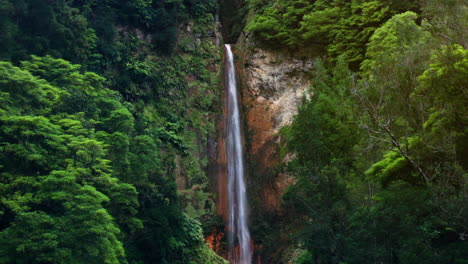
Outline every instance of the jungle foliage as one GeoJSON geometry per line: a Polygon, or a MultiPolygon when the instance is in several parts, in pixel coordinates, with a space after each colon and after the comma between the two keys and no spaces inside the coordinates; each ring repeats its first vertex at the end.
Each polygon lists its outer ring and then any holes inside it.
{"type": "Polygon", "coordinates": [[[461,1],[422,1],[418,14],[412,11],[400,12],[414,8],[410,1],[398,1],[405,6],[395,7],[396,1],[348,1],[339,5],[339,1],[277,1],[274,5],[268,6],[249,28],[254,31],[261,30],[260,39],[281,41],[285,45],[301,45],[307,42],[309,34],[322,34],[330,54],[340,56],[318,59],[313,73],[311,90],[312,98],[304,101],[292,125],[283,129],[282,134],[285,144],[283,152],[294,153],[296,158],[284,167],[285,172],[295,175],[297,183],[290,187],[283,197],[285,208],[293,208],[293,224],[285,224],[281,232],[290,232],[290,239],[309,254],[307,262],[300,259],[298,263],[459,263],[468,263],[468,201],[467,150],[468,54],[466,47],[467,6],[461,1]],[[363,34],[362,38],[353,37],[344,21],[362,21],[364,28],[352,27],[363,34]],[[364,16],[366,7],[375,10],[361,18],[336,9],[358,7],[364,16]],[[350,37],[351,45],[345,45],[347,50],[335,49],[343,43],[340,34],[350,37]],[[359,67],[348,67],[355,62],[360,62],[359,67]],[[272,21],[279,15],[287,19],[272,21]]]}
{"type": "Polygon", "coordinates": [[[212,0],[195,1],[189,0],[82,1],[2,0],[0,4],[0,160],[0,263],[200,263],[225,263],[205,245],[200,222],[184,214],[175,183],[176,166],[186,174],[190,185],[206,183],[207,158],[200,153],[214,130],[213,116],[217,111],[217,72],[208,70],[210,65],[218,63],[217,51],[212,42],[203,40],[198,45],[191,34],[212,31],[216,2],[212,0]],[[190,21],[195,23],[194,32],[180,33],[177,28],[190,21]]]}
{"type": "Polygon", "coordinates": [[[311,46],[317,46],[333,57],[344,56],[347,62],[356,67],[364,59],[365,45],[375,30],[394,15],[408,10],[419,11],[418,1],[376,0],[360,0],[356,1],[336,0],[289,0],[269,1],[249,0],[250,6],[258,10],[256,15],[247,26],[247,30],[252,32],[261,40],[273,46],[296,48],[307,48],[311,46]]]}

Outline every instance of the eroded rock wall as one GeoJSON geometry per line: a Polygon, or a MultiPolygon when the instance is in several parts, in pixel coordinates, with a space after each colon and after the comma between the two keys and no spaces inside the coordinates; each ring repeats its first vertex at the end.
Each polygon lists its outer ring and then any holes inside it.
{"type": "Polygon", "coordinates": [[[283,127],[291,124],[298,110],[299,105],[310,97],[310,73],[314,66],[312,60],[300,58],[294,54],[281,51],[268,50],[260,48],[252,41],[247,38],[241,38],[238,45],[243,62],[239,67],[241,72],[243,103],[245,107],[245,130],[248,137],[247,151],[250,161],[252,176],[260,179],[250,179],[257,184],[261,184],[259,196],[260,202],[266,210],[275,211],[280,210],[281,197],[287,187],[295,181],[288,175],[274,172],[275,166],[288,157],[280,158],[279,147],[281,139],[279,132],[283,127]]]}

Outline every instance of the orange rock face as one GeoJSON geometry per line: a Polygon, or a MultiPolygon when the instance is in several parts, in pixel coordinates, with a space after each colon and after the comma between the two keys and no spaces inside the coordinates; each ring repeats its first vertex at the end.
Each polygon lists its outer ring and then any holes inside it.
{"type": "Polygon", "coordinates": [[[205,241],[209,248],[211,249],[219,255],[223,257],[223,258],[227,258],[227,255],[225,254],[225,250],[222,243],[225,235],[224,231],[220,230],[219,230],[215,227],[213,227],[213,230],[211,234],[205,238],[205,241]]]}
{"type": "Polygon", "coordinates": [[[298,60],[288,56],[255,49],[245,57],[243,62],[238,63],[239,78],[242,86],[242,102],[246,109],[245,118],[246,130],[249,136],[249,143],[246,151],[252,161],[252,170],[257,175],[265,176],[261,186],[259,194],[264,208],[278,213],[281,209],[281,198],[288,186],[294,183],[294,178],[286,174],[275,175],[274,168],[282,161],[279,154],[280,137],[279,132],[282,127],[291,124],[299,106],[303,99],[308,97],[308,91],[310,84],[307,75],[312,66],[310,62],[298,60]]]}
{"type": "Polygon", "coordinates": [[[255,160],[261,164],[259,173],[264,173],[273,168],[273,167],[279,160],[276,142],[278,141],[273,127],[274,125],[271,112],[269,111],[270,107],[270,103],[262,97],[254,97],[248,93],[244,93],[243,103],[248,106],[247,119],[248,128],[251,132],[250,147],[248,151],[251,155],[256,156],[255,160]]]}
{"type": "MultiPolygon", "coordinates": [[[[256,97],[247,92],[244,96],[243,100],[244,104],[248,106],[247,119],[247,125],[251,135],[250,148],[247,150],[251,158],[255,160],[255,171],[259,174],[266,174],[271,173],[275,165],[280,161],[278,147],[278,135],[275,134],[273,118],[271,111],[271,104],[261,96],[256,97]]],[[[264,208],[274,211],[280,209],[280,202],[284,189],[277,189],[283,185],[276,181],[282,179],[276,179],[273,181],[269,181],[262,183],[261,196],[264,208]]]]}

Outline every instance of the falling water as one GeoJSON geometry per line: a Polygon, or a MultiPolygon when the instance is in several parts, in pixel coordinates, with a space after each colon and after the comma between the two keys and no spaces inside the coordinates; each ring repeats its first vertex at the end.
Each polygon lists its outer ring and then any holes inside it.
{"type": "Polygon", "coordinates": [[[230,45],[226,45],[226,52],[227,56],[226,65],[228,81],[228,91],[227,95],[228,103],[227,140],[228,176],[229,212],[229,226],[231,235],[229,239],[231,250],[231,261],[236,264],[250,264],[251,260],[250,235],[247,220],[247,202],[246,189],[244,179],[244,168],[241,135],[240,118],[238,105],[237,86],[236,80],[233,54],[230,45]],[[238,243],[239,247],[239,251],[237,253],[233,246],[238,243]]]}

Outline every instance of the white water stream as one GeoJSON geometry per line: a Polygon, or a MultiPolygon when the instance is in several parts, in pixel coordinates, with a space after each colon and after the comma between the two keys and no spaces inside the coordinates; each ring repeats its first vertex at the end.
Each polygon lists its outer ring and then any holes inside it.
{"type": "Polygon", "coordinates": [[[242,146],[240,118],[238,102],[238,98],[236,76],[233,54],[230,45],[226,44],[226,66],[228,78],[228,89],[227,98],[228,102],[227,109],[228,116],[227,125],[227,149],[228,169],[229,225],[231,233],[229,240],[234,263],[237,264],[251,264],[252,258],[251,245],[251,241],[247,218],[247,197],[244,176],[244,166],[242,146]],[[234,247],[238,242],[239,250],[237,253],[234,247]]]}

